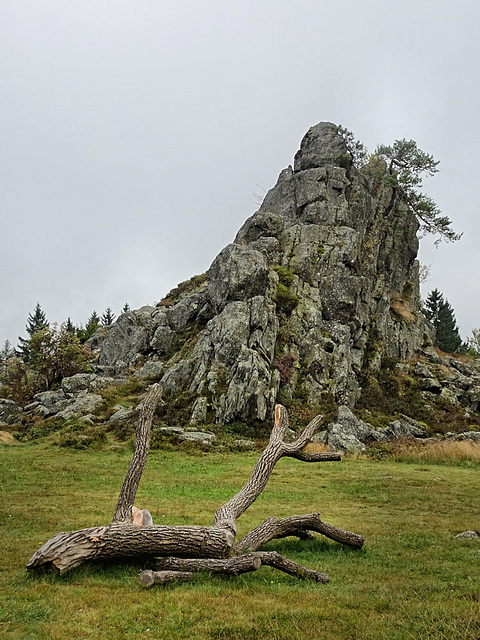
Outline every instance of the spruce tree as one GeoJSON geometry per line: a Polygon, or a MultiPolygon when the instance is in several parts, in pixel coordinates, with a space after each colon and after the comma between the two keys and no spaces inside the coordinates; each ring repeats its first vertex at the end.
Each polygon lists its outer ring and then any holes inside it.
{"type": "Polygon", "coordinates": [[[34,312],[29,314],[26,326],[26,330],[29,337],[25,338],[19,337],[19,343],[16,352],[17,357],[21,358],[24,362],[28,362],[31,356],[29,345],[31,339],[34,334],[48,327],[49,325],[46,316],[39,303],[37,302],[34,312]]]}
{"type": "Polygon", "coordinates": [[[73,324],[70,317],[68,317],[66,322],[65,325],[65,331],[72,334],[75,334],[76,332],[75,326],[73,324]]]}
{"type": "Polygon", "coordinates": [[[435,331],[435,342],[440,349],[448,353],[454,353],[458,351],[462,345],[462,342],[456,322],[454,311],[447,299],[446,301],[438,289],[434,289],[429,295],[425,303],[424,314],[431,323],[435,331]]]}
{"type": "Polygon", "coordinates": [[[94,309],[91,315],[87,321],[85,328],[81,328],[77,329],[76,333],[81,343],[85,343],[95,332],[99,328],[100,324],[100,318],[94,309]]]}
{"type": "Polygon", "coordinates": [[[105,326],[109,326],[114,322],[115,316],[115,315],[110,307],[108,307],[102,316],[102,324],[105,326]]]}
{"type": "Polygon", "coordinates": [[[10,342],[8,339],[6,339],[3,347],[0,351],[0,362],[3,361],[7,360],[15,355],[15,351],[10,342]]]}

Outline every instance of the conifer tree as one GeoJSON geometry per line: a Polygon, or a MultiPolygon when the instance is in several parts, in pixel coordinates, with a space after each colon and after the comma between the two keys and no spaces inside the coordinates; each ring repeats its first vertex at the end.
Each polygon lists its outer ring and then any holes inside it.
{"type": "Polygon", "coordinates": [[[74,334],[76,333],[75,327],[72,322],[70,317],[68,317],[66,322],[65,325],[65,331],[69,333],[74,334]]]}
{"type": "Polygon", "coordinates": [[[3,347],[0,351],[0,362],[3,361],[7,360],[15,355],[15,351],[10,342],[8,339],[6,339],[3,347]]]}
{"type": "Polygon", "coordinates": [[[419,149],[415,140],[396,140],[392,146],[379,145],[376,150],[375,155],[385,161],[387,165],[387,184],[392,187],[392,199],[389,206],[393,206],[398,194],[414,213],[419,221],[421,230],[425,233],[439,234],[436,244],[442,239],[453,242],[460,239],[461,235],[454,232],[449,218],[443,215],[440,209],[433,199],[421,192],[423,180],[423,175],[432,176],[438,172],[439,161],[435,161],[433,156],[419,149]]]}
{"type": "Polygon", "coordinates": [[[94,310],[88,319],[85,328],[81,328],[77,329],[76,333],[81,343],[85,343],[95,332],[99,328],[100,324],[100,318],[95,310],[94,310]]]}
{"type": "Polygon", "coordinates": [[[34,312],[29,314],[26,326],[26,330],[29,337],[25,338],[19,337],[19,343],[16,351],[16,355],[25,362],[29,361],[31,355],[29,346],[32,336],[39,331],[43,330],[49,326],[46,316],[39,303],[37,302],[34,312]]]}
{"type": "Polygon", "coordinates": [[[423,234],[438,234],[437,244],[443,239],[451,242],[458,241],[462,235],[455,232],[452,227],[450,219],[442,213],[439,207],[433,199],[421,192],[424,175],[431,176],[438,172],[439,161],[434,160],[433,156],[419,149],[415,141],[403,139],[394,141],[393,145],[378,145],[374,153],[368,157],[367,151],[363,144],[354,138],[353,133],[341,126],[336,126],[337,133],[343,138],[347,149],[349,162],[366,175],[374,176],[392,189],[391,199],[387,209],[387,213],[393,208],[398,198],[407,204],[416,217],[420,225],[420,229],[423,234]]]}
{"type": "Polygon", "coordinates": [[[454,353],[458,351],[462,345],[462,342],[456,322],[454,311],[447,299],[446,301],[438,289],[434,289],[429,295],[425,303],[424,314],[431,323],[435,331],[435,340],[438,347],[442,350],[448,353],[454,353]]]}
{"type": "Polygon", "coordinates": [[[115,316],[115,315],[110,307],[107,307],[107,308],[102,316],[102,324],[105,326],[109,326],[114,322],[115,316]]]}

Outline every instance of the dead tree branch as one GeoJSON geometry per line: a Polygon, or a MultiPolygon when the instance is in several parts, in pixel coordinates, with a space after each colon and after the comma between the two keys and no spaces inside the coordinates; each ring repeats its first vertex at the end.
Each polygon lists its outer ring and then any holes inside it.
{"type": "Polygon", "coordinates": [[[116,561],[170,556],[156,563],[159,570],[144,575],[142,585],[189,579],[194,572],[202,570],[233,575],[268,565],[300,578],[307,578],[322,582],[328,581],[328,576],[301,566],[274,552],[257,551],[266,542],[278,537],[295,536],[305,539],[312,537],[312,532],[319,532],[334,540],[358,549],[363,545],[363,537],[334,527],[321,521],[318,513],[281,519],[269,518],[234,545],[236,533],[236,520],[256,499],[264,489],[275,465],[281,457],[286,456],[309,462],[341,460],[337,453],[307,453],[303,450],[321,421],[323,416],[315,417],[292,444],[285,443],[284,438],[288,425],[287,409],[278,404],[275,409],[275,422],[268,444],[255,466],[250,477],[240,491],[217,510],[212,527],[190,526],[163,526],[153,525],[150,514],[146,509],[142,511],[132,506],[149,453],[151,424],[163,391],[159,385],[153,385],[140,405],[134,454],[120,493],[112,522],[107,526],[90,528],[68,533],[59,533],[42,546],[28,562],[27,568],[34,570],[52,570],[63,573],[88,561],[116,561]],[[254,552],[245,555],[246,550],[254,552]]]}
{"type": "Polygon", "coordinates": [[[314,513],[305,515],[297,515],[279,519],[273,517],[266,520],[260,525],[244,536],[233,548],[233,552],[238,555],[247,551],[255,551],[270,541],[277,538],[294,537],[304,538],[306,533],[314,531],[322,534],[331,539],[356,549],[360,549],[363,545],[364,541],[364,537],[357,534],[339,529],[320,520],[320,513],[314,513]]]}
{"type": "MultiPolygon", "coordinates": [[[[236,536],[236,520],[256,499],[264,489],[275,465],[282,456],[296,457],[308,443],[316,429],[323,419],[321,415],[316,416],[303,431],[295,442],[288,444],[282,441],[289,426],[287,410],[281,405],[275,405],[275,421],[268,444],[258,460],[248,481],[240,491],[215,512],[214,526],[227,528],[236,536]]],[[[329,460],[338,458],[325,458],[329,460]]]]}
{"type": "Polygon", "coordinates": [[[116,509],[112,522],[132,522],[132,508],[141,477],[146,464],[150,446],[151,438],[151,425],[156,408],[161,398],[163,390],[159,384],[154,384],[138,408],[140,415],[137,423],[136,432],[135,448],[131,463],[120,492],[116,509]]]}
{"type": "Polygon", "coordinates": [[[140,584],[144,586],[166,582],[166,573],[174,580],[176,574],[192,577],[194,572],[207,572],[215,574],[230,575],[235,576],[243,573],[256,571],[262,566],[270,566],[287,573],[298,578],[312,580],[326,584],[329,580],[329,576],[302,566],[275,552],[259,551],[227,559],[182,559],[173,557],[163,558],[156,562],[154,571],[148,570],[142,571],[139,577],[140,584]]]}

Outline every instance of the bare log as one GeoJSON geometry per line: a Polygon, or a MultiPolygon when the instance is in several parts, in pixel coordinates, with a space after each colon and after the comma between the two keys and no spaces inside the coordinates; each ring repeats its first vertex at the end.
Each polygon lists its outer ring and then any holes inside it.
{"type": "Polygon", "coordinates": [[[308,452],[301,450],[293,453],[288,451],[284,453],[284,457],[292,457],[305,462],[311,462],[334,461],[341,461],[342,458],[340,453],[336,452],[308,452]]]}
{"type": "Polygon", "coordinates": [[[233,541],[229,532],[218,528],[194,526],[140,526],[124,523],[113,523],[108,526],[85,529],[69,533],[59,533],[38,549],[27,564],[27,568],[33,570],[51,570],[63,574],[87,561],[106,561],[153,557],[172,554],[189,557],[225,557],[229,555],[233,541]]]}
{"type": "MultiPolygon", "coordinates": [[[[175,572],[192,572],[207,571],[214,574],[235,575],[258,570],[263,565],[268,565],[298,578],[312,580],[324,583],[329,582],[329,576],[302,566],[282,556],[276,552],[262,552],[258,551],[241,556],[225,559],[182,559],[174,557],[162,558],[155,563],[155,568],[160,574],[166,571],[175,572]]],[[[147,578],[141,575],[148,572],[142,572],[140,576],[142,585],[147,578]]]]}
{"type": "Polygon", "coordinates": [[[239,542],[234,545],[233,550],[235,554],[245,553],[247,551],[255,551],[265,544],[273,539],[291,536],[300,537],[304,537],[306,532],[314,531],[322,534],[331,539],[359,550],[363,545],[365,538],[357,534],[339,529],[322,521],[319,513],[311,513],[313,514],[291,516],[281,519],[270,517],[257,527],[244,536],[239,542]]]}
{"type": "MultiPolygon", "coordinates": [[[[317,514],[280,519],[270,518],[243,538],[233,550],[237,557],[230,558],[236,534],[236,520],[255,500],[262,492],[276,463],[283,455],[310,462],[341,459],[337,453],[307,453],[303,451],[323,417],[314,418],[293,444],[283,442],[288,423],[287,409],[278,404],[275,409],[275,423],[268,445],[260,457],[248,481],[238,493],[217,510],[212,527],[188,526],[153,526],[149,511],[134,508],[133,503],[149,451],[151,422],[162,392],[160,385],[153,385],[140,406],[140,413],[136,431],[135,451],[120,494],[113,519],[109,526],[89,528],[69,533],[59,533],[42,546],[28,562],[27,568],[35,570],[51,569],[61,574],[87,561],[106,561],[163,556],[177,556],[170,563],[187,557],[188,571],[205,570],[214,571],[214,566],[221,567],[222,573],[235,573],[257,569],[262,564],[268,564],[297,577],[311,578],[321,582],[328,581],[328,576],[302,567],[273,552],[257,552],[255,557],[239,557],[243,549],[257,549],[268,540],[289,535],[295,535],[304,539],[311,537],[312,530],[356,548],[361,548],[363,537],[336,528],[321,521],[317,514]],[[132,522],[132,510],[136,518],[132,522]]],[[[158,580],[165,582],[175,578],[164,575],[158,580]]],[[[182,570],[175,566],[177,575],[182,570]]]]}
{"type": "Polygon", "coordinates": [[[259,569],[262,563],[260,558],[255,553],[241,556],[224,559],[207,558],[209,559],[185,558],[171,557],[161,558],[156,561],[154,567],[156,570],[189,571],[199,572],[200,571],[207,571],[211,573],[237,575],[243,573],[255,571],[259,569]]]}
{"type": "Polygon", "coordinates": [[[269,552],[265,551],[257,551],[256,553],[260,558],[263,565],[268,565],[298,578],[313,580],[318,582],[327,583],[329,582],[329,576],[311,569],[302,566],[288,559],[274,551],[269,552]]]}
{"type": "Polygon", "coordinates": [[[120,492],[114,516],[112,522],[132,522],[132,508],[141,477],[146,464],[150,446],[151,436],[151,425],[156,408],[161,398],[163,390],[159,384],[153,384],[143,401],[137,408],[140,412],[139,418],[137,422],[135,446],[131,463],[120,492]]]}
{"type": "Polygon", "coordinates": [[[191,572],[169,571],[159,571],[145,570],[140,573],[138,580],[139,579],[140,586],[149,587],[155,584],[166,584],[172,582],[188,581],[195,575],[191,572]]]}

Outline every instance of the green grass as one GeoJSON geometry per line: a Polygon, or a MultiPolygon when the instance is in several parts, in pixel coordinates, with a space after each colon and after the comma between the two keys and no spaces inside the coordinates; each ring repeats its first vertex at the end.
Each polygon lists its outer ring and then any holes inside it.
{"type": "MultiPolygon", "coordinates": [[[[141,566],[84,566],[60,578],[52,575],[33,576],[23,568],[33,552],[56,532],[104,524],[111,519],[123,478],[130,461],[131,452],[79,452],[31,444],[0,448],[0,637],[10,640],[119,639],[174,639],[269,640],[323,639],[348,640],[399,639],[472,640],[480,638],[480,542],[454,538],[459,531],[480,528],[479,463],[473,462],[448,465],[347,459],[342,462],[310,465],[289,459],[280,460],[263,494],[238,521],[240,536],[270,515],[283,516],[320,510],[325,521],[366,536],[366,543],[362,551],[353,551],[320,537],[309,543],[287,538],[268,545],[298,562],[329,574],[332,581],[326,585],[306,583],[269,568],[234,578],[198,575],[193,582],[142,590],[135,579],[141,566]]],[[[149,508],[156,523],[211,524],[215,509],[237,491],[249,476],[257,457],[253,454],[200,453],[195,455],[173,450],[151,452],[136,501],[139,508],[149,508]]]]}

